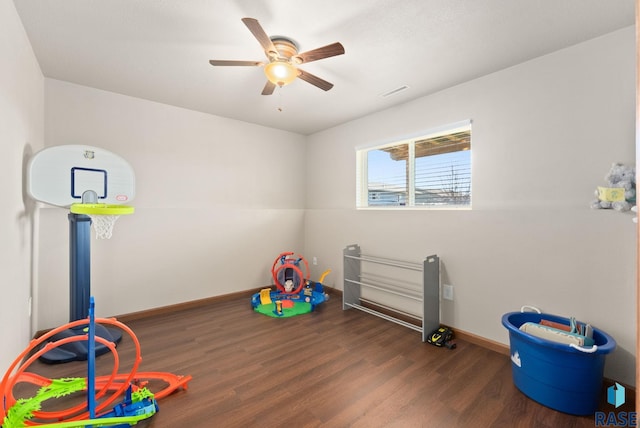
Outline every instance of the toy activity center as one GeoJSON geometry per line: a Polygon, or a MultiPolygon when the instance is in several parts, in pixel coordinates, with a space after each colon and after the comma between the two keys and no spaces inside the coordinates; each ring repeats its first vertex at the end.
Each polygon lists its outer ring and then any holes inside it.
{"type": "Polygon", "coordinates": [[[492,7],[483,9],[471,0],[439,4],[414,0],[381,2],[219,2],[105,2],[0,0],[4,72],[0,75],[0,157],[2,209],[0,216],[0,338],[0,428],[109,426],[126,427],[432,426],[436,427],[567,426],[629,426],[637,411],[638,295],[638,233],[636,203],[638,10],[636,0],[539,2],[490,0],[492,7]],[[293,73],[273,82],[265,71],[278,65],[293,73]]]}
{"type": "Polygon", "coordinates": [[[251,301],[252,307],[258,312],[269,316],[286,317],[311,312],[317,306],[328,300],[328,295],[324,292],[322,284],[324,279],[330,270],[325,271],[317,282],[312,285],[309,279],[309,268],[307,260],[302,255],[297,255],[292,252],[286,252],[279,255],[274,262],[271,271],[276,290],[267,287],[252,296],[251,301]]]}

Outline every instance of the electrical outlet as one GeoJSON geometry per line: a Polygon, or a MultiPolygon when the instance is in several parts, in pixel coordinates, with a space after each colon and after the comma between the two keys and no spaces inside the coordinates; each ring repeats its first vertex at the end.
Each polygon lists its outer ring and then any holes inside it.
{"type": "Polygon", "coordinates": [[[318,261],[316,256],[315,255],[312,259],[312,263],[313,265],[317,265],[318,261]]]}
{"type": "Polygon", "coordinates": [[[442,297],[446,300],[453,300],[453,285],[443,284],[442,297]]]}

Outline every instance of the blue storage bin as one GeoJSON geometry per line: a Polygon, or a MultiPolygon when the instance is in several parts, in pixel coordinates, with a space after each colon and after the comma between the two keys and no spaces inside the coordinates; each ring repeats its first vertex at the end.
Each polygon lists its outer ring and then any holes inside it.
{"type": "Polygon", "coordinates": [[[596,328],[593,329],[594,346],[580,349],[536,337],[518,330],[520,326],[526,322],[539,322],[544,319],[569,325],[569,319],[553,315],[530,312],[511,312],[502,316],[502,323],[509,332],[513,379],[517,388],[527,396],[543,405],[562,412],[577,415],[590,415],[595,413],[599,406],[603,375],[606,355],[615,349],[617,343],[611,336],[596,328]]]}

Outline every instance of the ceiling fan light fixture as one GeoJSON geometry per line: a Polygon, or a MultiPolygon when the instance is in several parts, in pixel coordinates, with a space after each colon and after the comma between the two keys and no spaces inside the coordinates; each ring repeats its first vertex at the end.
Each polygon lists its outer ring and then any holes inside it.
{"type": "Polygon", "coordinates": [[[298,78],[324,91],[329,90],[335,85],[297,67],[301,64],[304,64],[322,59],[344,54],[345,50],[341,43],[337,42],[318,48],[299,53],[299,47],[297,43],[288,37],[280,36],[269,36],[256,19],[247,17],[241,20],[260,44],[269,62],[267,63],[257,61],[235,60],[210,60],[209,63],[213,66],[259,66],[263,68],[267,81],[262,91],[261,95],[272,95],[276,86],[281,87],[290,83],[298,78]]]}
{"type": "Polygon", "coordinates": [[[274,61],[265,65],[264,70],[266,76],[269,81],[281,87],[290,83],[298,77],[298,69],[286,61],[274,61]]]}

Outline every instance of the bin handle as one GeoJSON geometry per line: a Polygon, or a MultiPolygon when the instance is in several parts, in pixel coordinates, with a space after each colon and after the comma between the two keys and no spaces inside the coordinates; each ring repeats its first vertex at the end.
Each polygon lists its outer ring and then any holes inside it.
{"type": "Polygon", "coordinates": [[[525,312],[525,309],[528,309],[538,313],[539,314],[541,314],[541,310],[536,307],[529,305],[525,305],[523,306],[522,306],[520,311],[523,312],[525,312]]]}
{"type": "Polygon", "coordinates": [[[598,345],[594,345],[590,348],[586,348],[576,345],[573,343],[572,343],[568,345],[570,346],[570,347],[585,353],[594,353],[598,349],[598,345]]]}

